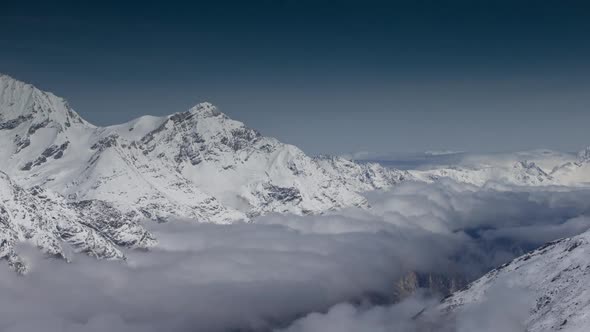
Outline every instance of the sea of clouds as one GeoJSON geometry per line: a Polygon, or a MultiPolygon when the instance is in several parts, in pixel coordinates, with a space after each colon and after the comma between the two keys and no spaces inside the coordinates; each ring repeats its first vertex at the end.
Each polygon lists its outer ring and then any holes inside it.
{"type": "Polygon", "coordinates": [[[525,321],[528,316],[532,297],[525,289],[520,289],[504,285],[497,285],[490,289],[486,298],[471,306],[456,309],[452,314],[444,314],[436,310],[437,300],[434,296],[426,296],[419,292],[395,304],[387,306],[374,306],[352,305],[348,303],[337,304],[325,313],[312,313],[296,321],[286,328],[275,332],[355,332],[359,331],[382,332],[394,332],[398,331],[409,332],[519,332],[526,331],[525,321]]]}
{"type": "Polygon", "coordinates": [[[434,306],[439,298],[427,291],[419,292],[399,303],[394,290],[396,282],[410,272],[463,277],[470,280],[528,250],[554,239],[582,233],[590,227],[590,190],[568,188],[478,187],[447,181],[432,184],[404,182],[389,191],[369,193],[367,197],[372,206],[371,210],[349,209],[318,216],[268,215],[249,223],[229,225],[206,224],[183,220],[149,226],[159,241],[159,245],[151,251],[128,251],[126,262],[99,261],[77,254],[70,263],[43,257],[34,249],[21,248],[32,270],[26,276],[18,276],[3,264],[0,268],[0,331],[12,332],[47,331],[260,331],[281,330],[291,332],[340,331],[473,331],[470,327],[490,319],[508,324],[503,331],[522,330],[522,312],[526,312],[519,290],[499,290],[486,302],[461,312],[451,321],[447,317],[430,314],[414,319],[423,309],[434,306]]]}

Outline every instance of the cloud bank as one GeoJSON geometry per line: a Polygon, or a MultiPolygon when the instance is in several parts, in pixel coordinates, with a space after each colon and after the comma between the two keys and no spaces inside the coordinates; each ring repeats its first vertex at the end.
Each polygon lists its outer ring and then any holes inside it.
{"type": "Polygon", "coordinates": [[[489,291],[488,296],[481,302],[467,308],[460,308],[451,314],[445,314],[435,310],[437,302],[435,298],[419,293],[396,304],[389,306],[354,306],[350,304],[339,304],[333,307],[325,314],[313,313],[297,320],[288,327],[274,332],[353,332],[360,331],[383,332],[488,332],[521,332],[526,330],[525,322],[528,316],[530,295],[526,290],[514,288],[504,285],[497,285],[489,291]]]}
{"type": "MultiPolygon", "coordinates": [[[[388,302],[396,300],[395,283],[409,272],[474,278],[496,265],[503,263],[524,251],[553,239],[579,233],[589,228],[590,191],[559,188],[481,188],[444,181],[435,184],[405,183],[387,192],[372,193],[367,196],[373,208],[368,211],[352,209],[316,216],[271,215],[260,218],[253,224],[216,225],[179,221],[163,224],[149,224],[161,244],[149,252],[127,252],[128,262],[100,262],[77,255],[71,263],[42,258],[32,250],[26,255],[33,271],[21,278],[4,266],[0,267],[0,330],[13,332],[46,331],[226,331],[230,330],[261,331],[284,328],[290,331],[313,331],[317,327],[358,327],[383,326],[395,331],[409,331],[418,328],[409,317],[436,302],[436,297],[416,296],[391,307],[388,302]]],[[[470,326],[468,320],[460,319],[451,328],[459,331],[470,326]]],[[[444,321],[440,317],[425,320],[431,325],[444,321]]]]}

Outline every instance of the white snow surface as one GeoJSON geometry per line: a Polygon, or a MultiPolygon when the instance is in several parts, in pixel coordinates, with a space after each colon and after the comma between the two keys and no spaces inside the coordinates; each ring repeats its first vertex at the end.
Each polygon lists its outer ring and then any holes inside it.
{"type": "Polygon", "coordinates": [[[90,124],[73,111],[63,99],[2,74],[0,82],[0,170],[5,172],[17,183],[26,188],[38,185],[58,193],[73,201],[96,199],[107,201],[126,213],[133,213],[139,218],[166,219],[172,216],[219,223],[228,223],[271,212],[306,214],[351,206],[367,206],[366,201],[358,192],[391,186],[399,181],[398,172],[376,165],[360,165],[342,160],[346,167],[346,177],[332,167],[325,168],[322,159],[308,157],[298,148],[261,135],[240,122],[231,119],[208,103],[201,103],[186,111],[162,117],[144,116],[124,124],[105,127],[98,127],[90,124]]]}
{"type": "Polygon", "coordinates": [[[470,285],[464,290],[458,292],[448,298],[440,305],[440,309],[451,313],[478,305],[487,299],[496,290],[500,287],[506,287],[523,290],[532,296],[527,296],[529,316],[524,323],[528,332],[554,331],[587,332],[590,325],[590,274],[590,230],[580,235],[551,242],[532,252],[518,258],[490,272],[470,285]]]}

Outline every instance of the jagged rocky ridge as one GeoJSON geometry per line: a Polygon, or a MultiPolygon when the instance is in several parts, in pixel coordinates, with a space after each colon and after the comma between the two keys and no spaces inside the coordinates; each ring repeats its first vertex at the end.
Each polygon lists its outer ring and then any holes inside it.
{"type": "Polygon", "coordinates": [[[128,216],[122,214],[106,202],[94,200],[75,202],[69,202],[58,194],[43,189],[37,186],[25,189],[13,183],[6,173],[0,172],[0,259],[6,260],[17,272],[25,272],[26,268],[15,247],[19,242],[27,242],[37,247],[50,256],[67,259],[69,251],[82,252],[98,258],[111,259],[124,259],[124,255],[119,248],[121,246],[133,248],[148,248],[157,243],[152,235],[128,216]]]}
{"type": "Polygon", "coordinates": [[[99,128],[84,120],[61,98],[0,73],[0,170],[4,179],[3,186],[3,257],[18,265],[18,257],[14,251],[14,244],[22,239],[31,242],[49,254],[65,256],[63,243],[71,244],[75,249],[102,258],[123,258],[117,246],[148,247],[156,241],[138,223],[144,219],[164,221],[170,218],[186,218],[198,221],[225,223],[250,219],[269,212],[309,214],[351,206],[367,207],[367,203],[359,192],[390,187],[405,178],[406,173],[388,169],[375,164],[358,164],[339,158],[310,158],[296,147],[265,136],[239,122],[231,119],[208,103],[199,104],[187,111],[163,117],[144,116],[124,124],[99,128]]]}

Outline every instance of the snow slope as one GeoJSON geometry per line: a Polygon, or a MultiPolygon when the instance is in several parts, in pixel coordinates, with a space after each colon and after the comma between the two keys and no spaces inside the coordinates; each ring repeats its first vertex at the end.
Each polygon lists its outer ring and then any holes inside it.
{"type": "Polygon", "coordinates": [[[547,244],[540,248],[492,271],[471,284],[465,289],[454,294],[442,303],[441,309],[452,313],[458,310],[467,309],[481,303],[500,287],[506,287],[524,290],[531,295],[528,301],[528,310],[529,314],[525,321],[526,331],[534,332],[541,331],[563,331],[580,332],[587,331],[590,324],[590,291],[587,287],[590,283],[590,230],[575,237],[558,240],[547,244]]]}
{"type": "Polygon", "coordinates": [[[298,148],[264,136],[240,122],[231,119],[208,103],[199,104],[187,111],[163,117],[145,116],[120,125],[101,127],[91,125],[74,112],[63,99],[7,76],[0,76],[0,169],[10,175],[15,182],[27,188],[38,186],[60,193],[70,201],[97,199],[109,202],[136,219],[149,218],[161,221],[173,216],[220,223],[227,223],[246,219],[269,212],[308,214],[350,206],[368,206],[359,192],[393,185],[404,177],[397,172],[377,165],[360,165],[344,160],[330,163],[321,158],[310,158],[298,148]]]}

